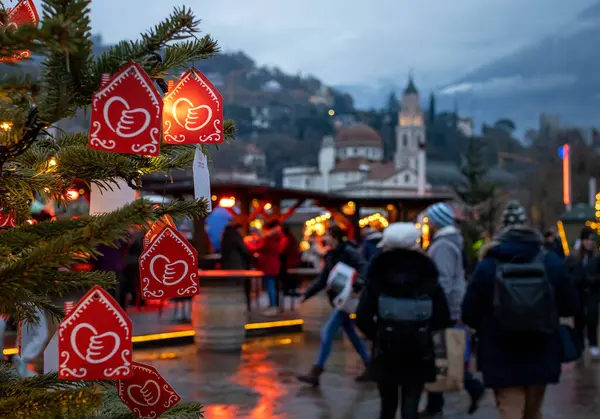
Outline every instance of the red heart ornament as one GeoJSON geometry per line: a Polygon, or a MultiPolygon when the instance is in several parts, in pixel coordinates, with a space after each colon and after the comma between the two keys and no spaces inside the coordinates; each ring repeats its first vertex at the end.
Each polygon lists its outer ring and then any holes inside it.
{"type": "Polygon", "coordinates": [[[72,309],[58,327],[59,379],[68,380],[89,380],[127,378],[132,375],[131,363],[132,359],[132,325],[130,320],[115,300],[102,288],[94,286],[72,309]]]}
{"type": "Polygon", "coordinates": [[[164,98],[163,119],[163,142],[169,144],[214,144],[224,142],[224,136],[222,130],[223,120],[222,97],[220,93],[205,75],[195,68],[191,69],[182,75],[179,81],[168,93],[164,98]]]}
{"type": "Polygon", "coordinates": [[[175,405],[182,399],[154,367],[133,361],[133,376],[127,379],[119,380],[115,383],[119,397],[126,406],[140,419],[151,419],[156,418],[175,405]]]}
{"type": "Polygon", "coordinates": [[[92,149],[129,154],[157,156],[160,152],[160,135],[162,124],[163,101],[155,87],[153,81],[140,66],[132,62],[120,69],[112,78],[104,75],[101,88],[93,95],[91,116],[90,135],[87,147],[92,149]]]}
{"type": "Polygon", "coordinates": [[[181,233],[174,228],[166,225],[157,235],[150,245],[139,258],[139,263],[142,292],[142,298],[147,299],[188,297],[198,294],[199,290],[197,271],[197,252],[190,244],[181,233]]]}

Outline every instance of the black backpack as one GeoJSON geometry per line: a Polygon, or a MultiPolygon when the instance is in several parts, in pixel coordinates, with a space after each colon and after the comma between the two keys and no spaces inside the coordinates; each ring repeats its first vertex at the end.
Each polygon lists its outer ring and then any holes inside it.
{"type": "Polygon", "coordinates": [[[498,264],[495,281],[493,303],[494,317],[502,332],[513,337],[529,339],[552,335],[559,329],[559,319],[553,287],[547,276],[544,262],[547,253],[542,251],[529,263],[510,263],[498,264]]]}
{"type": "Polygon", "coordinates": [[[412,360],[416,361],[433,357],[433,334],[430,326],[433,309],[433,302],[429,296],[425,295],[414,298],[396,298],[383,295],[378,298],[377,331],[377,338],[376,347],[377,353],[396,361],[403,362],[412,360]]]}

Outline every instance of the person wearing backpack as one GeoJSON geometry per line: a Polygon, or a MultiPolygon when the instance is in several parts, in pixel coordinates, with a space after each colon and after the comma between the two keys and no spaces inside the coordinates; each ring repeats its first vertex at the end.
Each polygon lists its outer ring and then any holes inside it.
{"type": "MultiPolygon", "coordinates": [[[[460,326],[461,320],[461,306],[466,286],[465,269],[465,256],[462,232],[456,226],[453,207],[445,203],[436,203],[426,209],[426,214],[429,223],[432,240],[427,250],[439,273],[439,282],[445,293],[447,300],[453,325],[460,326]]],[[[472,415],[478,408],[485,391],[483,384],[471,374],[468,361],[465,365],[464,387],[471,399],[468,411],[472,415]]],[[[421,413],[421,418],[434,418],[442,416],[444,404],[444,394],[429,392],[425,411],[421,413]]]]}
{"type": "Polygon", "coordinates": [[[448,306],[444,292],[438,281],[438,272],[433,262],[420,248],[417,242],[421,234],[413,223],[393,223],[387,227],[379,244],[382,252],[375,256],[367,269],[365,290],[361,294],[356,321],[357,326],[374,344],[374,356],[372,362],[372,373],[377,382],[381,399],[380,419],[392,419],[396,417],[399,401],[399,387],[401,387],[401,405],[402,419],[417,419],[420,396],[426,383],[436,381],[436,371],[433,338],[433,332],[446,328],[451,324],[448,306]]]}
{"type": "Polygon", "coordinates": [[[587,334],[590,355],[594,357],[600,357],[600,350],[598,346],[598,331],[600,296],[600,261],[596,252],[595,236],[593,230],[587,226],[582,229],[580,236],[580,247],[572,254],[566,260],[570,275],[578,290],[581,303],[581,307],[575,318],[575,328],[579,342],[581,348],[585,348],[585,334],[587,334]]]}
{"type": "MultiPolygon", "coordinates": [[[[356,378],[357,382],[371,381],[370,368],[369,369],[370,359],[365,344],[356,331],[354,321],[347,312],[335,308],[321,332],[321,346],[318,358],[316,363],[307,374],[297,376],[298,380],[316,387],[320,382],[320,377],[324,370],[325,364],[331,352],[335,335],[341,326],[343,328],[350,341],[361,358],[365,366],[364,372],[356,378]]],[[[329,230],[328,234],[332,249],[325,255],[325,265],[319,276],[308,288],[305,292],[301,302],[302,303],[316,295],[327,287],[329,275],[336,264],[341,263],[348,265],[362,275],[364,268],[364,263],[355,244],[347,238],[346,231],[335,224],[329,230]]],[[[363,282],[360,278],[353,286],[354,292],[358,292],[363,282]]],[[[333,307],[333,299],[336,297],[331,289],[327,289],[330,302],[333,307]]]]}
{"type": "Polygon", "coordinates": [[[544,251],[542,235],[527,226],[525,211],[517,201],[510,201],[502,216],[502,230],[488,248],[474,272],[472,280],[468,286],[462,306],[462,321],[478,332],[477,364],[482,373],[486,387],[493,389],[501,419],[540,419],[546,385],[559,383],[563,350],[559,329],[559,316],[568,317],[576,314],[578,307],[577,290],[569,277],[566,265],[556,253],[544,251]]]}

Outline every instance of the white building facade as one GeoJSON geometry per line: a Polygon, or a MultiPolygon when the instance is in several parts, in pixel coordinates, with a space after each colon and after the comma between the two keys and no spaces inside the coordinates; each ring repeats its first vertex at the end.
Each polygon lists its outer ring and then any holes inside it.
{"type": "Polygon", "coordinates": [[[396,134],[396,150],[393,161],[383,161],[384,152],[383,141],[377,132],[365,124],[355,124],[338,128],[335,137],[325,137],[322,142],[318,160],[318,167],[288,167],[283,170],[283,188],[310,190],[326,192],[346,193],[356,196],[391,196],[424,195],[430,188],[426,180],[426,134],[418,92],[411,78],[404,92],[396,134]]]}

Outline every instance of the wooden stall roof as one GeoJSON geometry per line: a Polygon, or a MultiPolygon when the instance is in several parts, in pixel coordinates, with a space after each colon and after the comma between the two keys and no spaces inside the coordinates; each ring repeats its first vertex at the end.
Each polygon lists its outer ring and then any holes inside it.
{"type": "MultiPolygon", "coordinates": [[[[253,199],[265,201],[300,200],[312,200],[316,206],[327,207],[344,205],[351,200],[361,207],[373,207],[382,208],[390,204],[395,204],[410,209],[422,209],[433,203],[452,199],[452,195],[448,193],[438,193],[421,196],[407,196],[391,197],[387,196],[377,197],[363,197],[313,191],[291,189],[266,185],[260,185],[244,183],[223,183],[213,182],[211,186],[211,193],[219,197],[228,196],[240,197],[246,195],[253,199]]],[[[143,190],[150,191],[154,193],[172,195],[184,195],[193,193],[193,178],[188,175],[173,176],[172,181],[164,177],[144,177],[143,182],[143,190]]]]}

